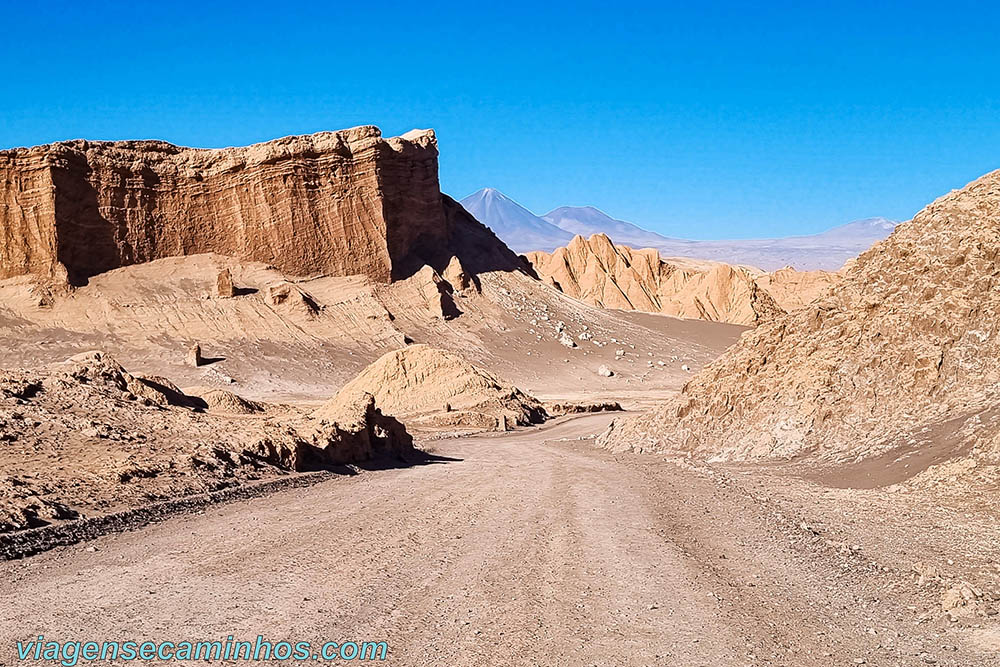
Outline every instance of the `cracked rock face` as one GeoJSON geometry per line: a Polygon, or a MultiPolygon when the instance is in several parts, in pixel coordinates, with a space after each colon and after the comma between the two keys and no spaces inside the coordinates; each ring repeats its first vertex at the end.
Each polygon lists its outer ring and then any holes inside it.
{"type": "Polygon", "coordinates": [[[396,278],[407,258],[422,249],[448,245],[449,216],[438,183],[436,138],[432,131],[414,131],[400,137],[384,139],[376,127],[364,126],[347,130],[289,137],[241,148],[209,149],[184,148],[158,141],[94,142],[79,140],[0,152],[0,279],[27,274],[64,278],[81,285],[91,276],[120,267],[168,257],[213,252],[242,259],[270,263],[289,275],[364,275],[383,283],[396,278]]]}
{"type": "Polygon", "coordinates": [[[727,459],[792,456],[806,452],[823,457],[876,453],[906,441],[907,433],[955,419],[962,420],[997,403],[996,389],[1000,380],[1000,171],[989,174],[937,200],[855,261],[838,286],[811,304],[747,333],[719,359],[693,378],[678,395],[648,416],[618,421],[601,440],[608,447],[692,451],[727,459]]]}

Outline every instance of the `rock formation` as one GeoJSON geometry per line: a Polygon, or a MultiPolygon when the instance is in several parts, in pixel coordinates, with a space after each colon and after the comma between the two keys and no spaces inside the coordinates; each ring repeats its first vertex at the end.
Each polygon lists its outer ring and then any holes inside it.
{"type": "Polygon", "coordinates": [[[422,423],[433,426],[461,426],[505,430],[507,425],[526,425],[544,421],[546,414],[540,402],[487,371],[468,362],[455,354],[425,345],[412,345],[384,355],[369,366],[315,413],[316,418],[324,419],[340,414],[343,405],[354,405],[360,396],[371,394],[384,414],[406,419],[407,423],[422,423]]]}
{"type": "Polygon", "coordinates": [[[242,148],[212,149],[181,148],[161,141],[94,142],[79,140],[0,152],[0,279],[29,273],[84,284],[89,277],[119,267],[167,257],[212,252],[241,259],[266,262],[293,276],[362,274],[382,283],[408,275],[425,263],[443,271],[452,256],[479,251],[480,257],[462,261],[466,269],[519,267],[517,258],[458,205],[440,193],[437,172],[437,144],[433,131],[416,131],[384,140],[376,127],[364,126],[342,131],[290,137],[242,148]]]}
{"type": "Polygon", "coordinates": [[[744,335],[740,342],[691,380],[678,396],[649,416],[617,422],[601,440],[608,447],[697,451],[725,458],[791,456],[805,452],[831,457],[879,452],[907,443],[908,435],[951,420],[961,421],[996,403],[1000,373],[1000,174],[997,170],[934,202],[850,265],[842,282],[815,302],[744,335]]]}
{"type": "Polygon", "coordinates": [[[348,397],[340,395],[326,404],[315,414],[320,420],[320,426],[313,431],[311,445],[301,450],[299,469],[366,461],[373,459],[397,458],[413,451],[413,441],[403,424],[392,417],[384,414],[376,405],[376,398],[368,393],[358,393],[348,397]]]}
{"type": "Polygon", "coordinates": [[[775,318],[784,312],[767,293],[759,288],[753,275],[746,269],[716,263],[707,269],[692,269],[662,261],[657,250],[651,248],[635,250],[626,246],[615,246],[605,234],[596,234],[587,239],[577,235],[567,247],[557,249],[554,253],[533,252],[526,255],[538,274],[566,294],[592,304],[607,308],[663,313],[680,317],[752,325],[775,318]]]}
{"type": "Polygon", "coordinates": [[[800,271],[787,266],[776,271],[759,274],[755,279],[758,286],[770,295],[783,310],[790,312],[806,305],[827,292],[841,281],[843,273],[819,270],[809,271],[800,271]]]}
{"type": "Polygon", "coordinates": [[[216,284],[216,293],[219,298],[230,298],[236,295],[236,292],[231,272],[229,269],[224,269],[219,272],[216,284]]]}
{"type": "Polygon", "coordinates": [[[144,506],[154,499],[204,493],[244,483],[287,475],[289,470],[308,470],[378,458],[397,457],[412,452],[412,440],[400,422],[379,412],[370,395],[343,402],[317,420],[296,409],[250,401],[232,393],[211,388],[195,388],[187,395],[165,378],[144,378],[131,374],[111,356],[98,351],[81,353],[47,370],[0,370],[0,501],[0,534],[106,512],[111,507],[144,506]]]}

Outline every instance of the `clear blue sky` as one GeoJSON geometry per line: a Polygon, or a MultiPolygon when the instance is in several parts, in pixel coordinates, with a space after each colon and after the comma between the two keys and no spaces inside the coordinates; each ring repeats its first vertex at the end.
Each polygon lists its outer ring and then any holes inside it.
{"type": "Polygon", "coordinates": [[[669,235],[702,238],[769,236],[813,232],[863,216],[909,217],[930,200],[1000,165],[1000,9],[990,3],[853,2],[632,4],[574,2],[559,6],[509,3],[219,2],[4,3],[1,47],[0,148],[70,139],[158,138],[185,145],[217,147],[362,124],[378,124],[387,135],[432,126],[440,137],[442,190],[459,198],[483,186],[496,187],[539,213],[562,204],[588,204],[669,235]]]}

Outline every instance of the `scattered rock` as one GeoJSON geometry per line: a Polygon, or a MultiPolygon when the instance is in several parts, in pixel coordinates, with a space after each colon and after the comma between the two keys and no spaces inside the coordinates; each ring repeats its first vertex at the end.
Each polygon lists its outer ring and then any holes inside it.
{"type": "Polygon", "coordinates": [[[189,349],[187,360],[189,366],[198,367],[205,363],[200,344],[195,343],[189,349]]]}
{"type": "Polygon", "coordinates": [[[232,298],[236,293],[231,272],[228,268],[219,272],[217,279],[217,287],[216,292],[218,297],[223,298],[232,298]]]}

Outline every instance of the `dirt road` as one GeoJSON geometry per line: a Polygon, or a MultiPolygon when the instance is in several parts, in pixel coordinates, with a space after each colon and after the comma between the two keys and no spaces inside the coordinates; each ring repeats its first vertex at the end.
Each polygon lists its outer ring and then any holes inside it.
{"type": "Polygon", "coordinates": [[[15,664],[13,642],[42,635],[54,640],[215,640],[265,637],[276,641],[387,640],[390,665],[802,665],[993,664],[966,647],[942,649],[942,637],[907,618],[903,600],[872,592],[871,580],[789,540],[767,506],[751,504],[744,493],[714,476],[644,456],[616,456],[596,449],[585,437],[600,431],[611,417],[594,415],[507,435],[435,442],[438,463],[369,473],[178,517],[157,525],[0,566],[0,664],[15,664]]]}

